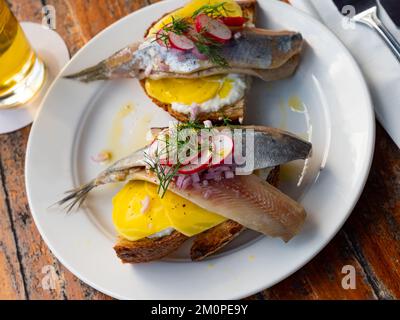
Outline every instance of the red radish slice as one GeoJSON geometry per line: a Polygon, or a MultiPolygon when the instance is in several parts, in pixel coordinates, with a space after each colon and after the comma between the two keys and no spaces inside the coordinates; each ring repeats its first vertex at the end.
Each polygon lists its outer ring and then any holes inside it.
{"type": "Polygon", "coordinates": [[[187,36],[183,35],[179,35],[175,33],[171,32],[169,32],[168,37],[169,35],[169,40],[173,48],[184,51],[193,49],[195,47],[193,41],[188,38],[187,36]]]}
{"type": "Polygon", "coordinates": [[[181,167],[178,171],[179,173],[184,174],[193,174],[198,172],[208,167],[210,161],[212,157],[212,153],[211,151],[207,149],[202,152],[199,160],[197,164],[193,163],[191,163],[185,166],[181,167]]]}
{"type": "Polygon", "coordinates": [[[243,25],[247,20],[246,18],[238,16],[234,17],[223,17],[219,19],[226,25],[230,27],[239,27],[243,26],[243,25]]]}
{"type": "Polygon", "coordinates": [[[207,36],[219,42],[224,43],[232,38],[232,33],[230,29],[224,24],[220,21],[212,18],[204,14],[202,14],[198,16],[197,15],[195,23],[197,32],[205,32],[207,36]]]}
{"type": "Polygon", "coordinates": [[[218,134],[213,137],[214,150],[213,151],[212,164],[213,166],[223,164],[232,164],[232,158],[234,146],[232,138],[230,136],[223,134],[218,134]]]}

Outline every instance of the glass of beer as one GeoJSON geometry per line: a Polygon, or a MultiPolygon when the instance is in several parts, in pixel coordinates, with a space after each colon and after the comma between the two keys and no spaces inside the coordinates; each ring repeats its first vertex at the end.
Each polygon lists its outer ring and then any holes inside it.
{"type": "Polygon", "coordinates": [[[6,109],[21,106],[34,97],[41,88],[45,78],[45,68],[43,64],[31,47],[20,25],[8,7],[4,0],[0,0],[0,109],[6,109]]]}

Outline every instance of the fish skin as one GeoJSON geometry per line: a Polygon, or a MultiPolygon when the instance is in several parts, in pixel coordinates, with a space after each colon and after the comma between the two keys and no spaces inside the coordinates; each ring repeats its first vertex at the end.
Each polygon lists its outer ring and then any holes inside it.
{"type": "Polygon", "coordinates": [[[222,50],[222,54],[228,62],[229,67],[225,68],[221,68],[209,61],[199,61],[191,52],[183,53],[170,50],[168,54],[180,55],[189,61],[196,61],[200,64],[197,67],[184,72],[166,72],[165,67],[165,59],[160,58],[160,54],[152,52],[152,46],[145,46],[139,49],[140,44],[136,43],[120,50],[108,58],[94,66],[73,74],[65,76],[65,78],[78,80],[86,83],[99,80],[106,80],[118,78],[133,78],[144,79],[142,78],[159,79],[162,77],[185,77],[189,74],[213,68],[215,74],[225,74],[233,71],[246,74],[252,74],[248,69],[263,70],[275,69],[282,66],[294,56],[298,54],[302,51],[303,41],[302,34],[288,31],[273,31],[254,28],[248,28],[241,31],[242,36],[238,39],[232,39],[222,50]],[[150,71],[146,71],[149,65],[155,61],[158,63],[150,71]]]}
{"type": "MultiPolygon", "coordinates": [[[[223,126],[214,128],[220,131],[239,129],[247,129],[254,130],[255,159],[254,164],[255,169],[271,167],[299,159],[305,159],[310,155],[312,148],[311,143],[303,140],[283,130],[261,126],[234,126],[226,127],[223,126]],[[267,153],[269,148],[271,154],[267,153]]],[[[80,206],[83,202],[90,191],[96,187],[106,184],[125,181],[129,181],[131,177],[146,166],[146,152],[149,146],[145,147],[134,152],[126,157],[119,160],[103,171],[94,179],[88,183],[75,189],[68,191],[66,196],[57,203],[61,205],[67,204],[66,210],[71,211],[76,205],[80,206]]],[[[154,132],[159,132],[163,130],[162,128],[155,128],[154,132]]]]}
{"type": "MultiPolygon", "coordinates": [[[[169,189],[172,192],[186,199],[206,210],[213,212],[238,223],[245,227],[271,237],[278,237],[287,242],[299,232],[306,218],[306,213],[303,207],[298,203],[256,175],[253,174],[245,176],[236,176],[231,179],[224,179],[220,181],[209,181],[208,186],[191,186],[186,189],[177,188],[175,184],[171,183],[169,189]]],[[[129,177],[133,180],[142,180],[157,184],[157,179],[154,175],[143,170],[137,170],[129,177]]]]}
{"type": "Polygon", "coordinates": [[[256,28],[246,29],[240,32],[241,36],[238,40],[231,41],[224,47],[222,55],[231,65],[237,68],[250,69],[262,69],[262,70],[278,68],[288,61],[292,57],[297,54],[302,50],[303,43],[303,39],[300,33],[284,31],[274,31],[256,28]]]}
{"type": "MultiPolygon", "coordinates": [[[[227,220],[220,224],[197,235],[192,244],[190,253],[192,261],[200,261],[219,251],[243,232],[246,228],[237,222],[232,220],[227,220]]],[[[274,187],[278,187],[280,169],[279,165],[270,171],[267,177],[266,181],[274,187]]]]}
{"type": "MultiPolygon", "coordinates": [[[[300,159],[306,160],[311,155],[312,149],[312,144],[290,133],[279,129],[262,126],[241,126],[240,128],[244,130],[248,129],[255,131],[254,140],[254,166],[254,170],[259,169],[277,166],[289,162],[300,159]]],[[[245,135],[245,131],[244,131],[242,141],[246,141],[245,135]]]]}
{"type": "Polygon", "coordinates": [[[178,77],[181,78],[191,79],[231,73],[236,74],[241,74],[256,77],[262,80],[267,82],[271,81],[275,81],[287,78],[294,74],[300,63],[300,56],[301,55],[297,54],[292,57],[283,65],[279,67],[272,69],[255,69],[235,68],[231,68],[213,67],[208,69],[202,70],[188,74],[180,74],[164,72],[151,72],[151,78],[156,80],[173,77],[176,78],[178,77]]]}

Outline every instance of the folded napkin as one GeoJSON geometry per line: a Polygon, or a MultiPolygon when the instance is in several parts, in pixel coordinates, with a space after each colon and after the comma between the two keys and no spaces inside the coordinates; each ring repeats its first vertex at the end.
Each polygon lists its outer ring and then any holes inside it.
{"type": "MultiPolygon", "coordinates": [[[[392,138],[400,149],[400,64],[393,54],[376,32],[369,27],[359,24],[355,24],[353,28],[349,28],[345,23],[342,15],[331,0],[290,0],[291,4],[295,7],[306,12],[326,25],[342,41],[352,54],[357,61],[363,72],[371,93],[377,118],[392,138]]],[[[384,18],[387,19],[387,14],[383,12],[384,18]]],[[[394,34],[400,37],[400,32],[394,34]]]]}

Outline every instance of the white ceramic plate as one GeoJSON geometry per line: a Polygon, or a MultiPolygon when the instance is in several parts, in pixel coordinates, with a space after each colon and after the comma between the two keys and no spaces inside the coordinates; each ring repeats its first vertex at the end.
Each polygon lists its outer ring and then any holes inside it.
{"type": "MultiPolygon", "coordinates": [[[[111,145],[119,156],[144,143],[142,135],[146,127],[166,124],[170,116],[157,107],[147,98],[136,80],[117,81],[87,85],[59,78],[51,88],[31,132],[26,163],[26,184],[32,213],[41,234],[52,251],[68,269],[91,286],[113,297],[124,299],[231,299],[245,297],[275,284],[299,269],[322,249],[336,233],[350,214],[363,188],[370,166],[374,141],[374,118],[368,91],[357,65],[344,47],[324,26],[297,10],[277,1],[259,1],[258,23],[260,27],[301,31],[308,43],[299,71],[293,78],[269,84],[256,81],[251,92],[246,122],[280,127],[310,138],[315,149],[303,179],[298,179],[305,163],[299,162],[285,167],[282,177],[282,188],[302,203],[309,214],[302,233],[286,244],[279,239],[255,236],[252,232],[246,233],[221,253],[203,262],[191,263],[184,248],[165,260],[143,265],[122,265],[112,249],[116,233],[111,224],[111,198],[121,186],[110,186],[94,192],[84,207],[71,216],[49,206],[62,197],[63,192],[94,177],[103,167],[90,160],[90,156],[111,145]],[[288,107],[288,100],[301,100],[304,110],[297,112],[288,107]],[[120,111],[125,104],[131,104],[131,110],[120,111]],[[114,138],[110,139],[110,131],[114,130],[114,138]]],[[[151,21],[182,5],[183,1],[173,0],[159,3],[136,12],[114,24],[97,36],[76,55],[63,71],[64,75],[91,65],[130,43],[140,39],[151,21]]]]}

